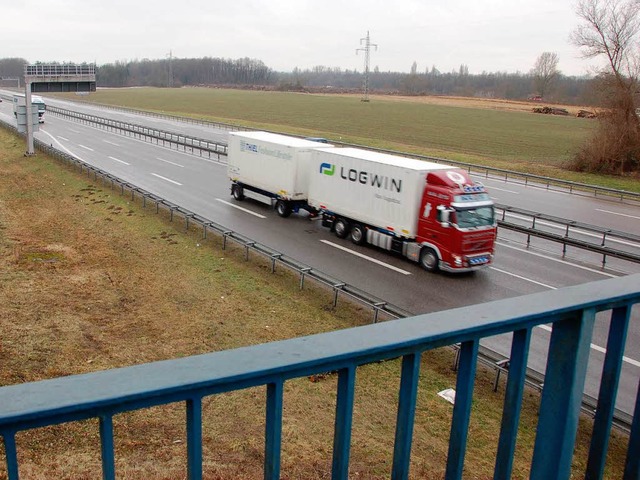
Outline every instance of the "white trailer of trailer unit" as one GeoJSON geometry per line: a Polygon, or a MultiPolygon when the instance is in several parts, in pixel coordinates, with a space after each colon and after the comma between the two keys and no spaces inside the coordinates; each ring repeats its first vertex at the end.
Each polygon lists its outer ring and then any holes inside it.
{"type": "Polygon", "coordinates": [[[303,201],[307,199],[311,156],[312,149],[331,146],[308,140],[268,132],[254,131],[252,132],[230,132],[228,138],[228,164],[227,173],[233,183],[269,196],[285,200],[303,201]]]}
{"type": "Polygon", "coordinates": [[[401,237],[412,238],[416,236],[418,219],[429,212],[419,212],[427,175],[434,170],[448,170],[450,166],[382,153],[354,148],[336,148],[332,149],[317,149],[312,152],[312,173],[310,177],[308,204],[318,210],[392,232],[401,237]]]}

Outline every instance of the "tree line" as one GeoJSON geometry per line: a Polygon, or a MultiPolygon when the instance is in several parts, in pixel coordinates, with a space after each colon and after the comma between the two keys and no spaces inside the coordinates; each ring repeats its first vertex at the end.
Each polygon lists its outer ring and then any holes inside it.
{"type": "MultiPolygon", "coordinates": [[[[296,68],[289,72],[276,72],[259,60],[247,58],[235,59],[205,57],[201,58],[173,58],[118,61],[97,67],[97,87],[125,87],[138,86],[171,87],[206,85],[237,87],[256,87],[297,91],[314,90],[359,92],[364,82],[364,74],[355,70],[321,66],[303,70],[296,68]]],[[[489,98],[524,99],[541,94],[535,72],[522,73],[486,72],[479,74],[469,74],[467,65],[461,65],[459,69],[451,72],[441,72],[434,66],[419,73],[415,61],[409,73],[382,71],[376,67],[369,74],[369,87],[371,92],[408,95],[452,95],[489,98]]],[[[557,72],[552,85],[545,86],[544,101],[586,105],[591,103],[591,79],[565,76],[557,72]]],[[[26,60],[13,58],[0,59],[0,77],[22,77],[26,60]]]]}

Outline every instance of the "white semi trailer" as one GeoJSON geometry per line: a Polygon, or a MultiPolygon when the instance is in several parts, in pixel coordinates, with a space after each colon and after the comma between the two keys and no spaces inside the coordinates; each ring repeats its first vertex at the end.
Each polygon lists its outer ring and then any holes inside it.
{"type": "Polygon", "coordinates": [[[284,217],[307,206],[311,153],[317,146],[330,147],[326,144],[321,144],[317,142],[273,133],[257,131],[258,132],[230,132],[228,139],[228,174],[232,183],[231,189],[233,197],[241,201],[247,192],[254,192],[275,203],[277,213],[284,217]]]}

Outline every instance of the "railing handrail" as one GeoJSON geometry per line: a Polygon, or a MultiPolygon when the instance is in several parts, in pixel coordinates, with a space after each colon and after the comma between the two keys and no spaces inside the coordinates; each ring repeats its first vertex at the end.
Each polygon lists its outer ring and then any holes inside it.
{"type": "MultiPolygon", "coordinates": [[[[613,309],[615,315],[626,314],[627,325],[631,306],[640,302],[640,274],[407,318],[286,340],[194,356],[10,386],[0,387],[0,433],[4,439],[10,479],[17,478],[18,465],[15,434],[23,430],[90,418],[100,418],[104,478],[115,478],[112,417],[121,412],[176,402],[187,402],[188,436],[189,442],[202,442],[192,430],[200,431],[199,407],[202,397],[262,385],[267,386],[267,419],[265,455],[265,479],[279,478],[280,438],[283,385],[287,380],[330,371],[339,371],[339,385],[350,390],[348,395],[338,395],[338,412],[347,411],[336,416],[336,434],[334,448],[334,478],[345,478],[348,470],[349,438],[337,434],[342,421],[349,424],[355,384],[352,380],[357,367],[379,361],[402,357],[403,368],[393,468],[395,478],[408,478],[411,432],[399,436],[413,420],[417,390],[417,375],[422,352],[444,346],[462,343],[446,478],[461,478],[479,342],[483,338],[514,331],[510,382],[518,382],[516,399],[521,402],[524,374],[519,372],[526,366],[527,339],[524,352],[517,346],[515,336],[528,338],[533,328],[542,324],[554,323],[530,478],[568,478],[579,411],[575,398],[576,389],[582,389],[586,367],[583,363],[583,350],[588,348],[596,312],[613,309]],[[569,341],[576,351],[565,352],[569,341]],[[558,455],[570,448],[569,454],[558,455]]],[[[519,411],[513,412],[506,407],[495,469],[504,468],[514,453],[508,446],[517,433],[504,428],[504,422],[518,421],[519,411]]],[[[611,420],[604,393],[615,396],[615,392],[601,391],[601,398],[596,416],[596,432],[602,423],[606,428],[596,435],[610,434],[611,420]]],[[[640,436],[640,424],[634,421],[627,460],[631,473],[639,474],[634,447],[640,436]]],[[[199,471],[193,478],[201,478],[201,448],[187,448],[190,472],[199,471]]],[[[606,446],[590,450],[588,470],[593,473],[600,458],[606,455],[606,446]]],[[[614,348],[620,357],[625,348],[614,348]]]]}
{"type": "Polygon", "coordinates": [[[195,390],[200,394],[220,393],[268,383],[276,378],[287,380],[342,368],[396,358],[409,352],[424,351],[435,348],[516,331],[567,319],[575,312],[589,309],[606,310],[623,305],[640,303],[640,274],[636,274],[507,299],[296,338],[182,358],[0,387],[0,431],[15,430],[18,422],[29,428],[50,424],[52,418],[62,415],[66,421],[95,417],[94,408],[125,410],[164,403],[163,397],[172,398],[195,390]]]}

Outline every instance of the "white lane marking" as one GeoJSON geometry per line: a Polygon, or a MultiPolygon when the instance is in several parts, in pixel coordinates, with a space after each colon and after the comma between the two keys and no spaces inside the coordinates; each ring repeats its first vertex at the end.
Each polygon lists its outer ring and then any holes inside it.
{"type": "Polygon", "coordinates": [[[597,209],[595,210],[600,212],[626,217],[636,219],[640,219],[640,217],[626,214],[619,213],[611,211],[601,209],[597,209]]]}
{"type": "Polygon", "coordinates": [[[618,276],[609,273],[587,267],[579,265],[563,260],[555,258],[549,256],[534,252],[524,249],[512,246],[502,242],[496,242],[496,244],[534,256],[536,256],[551,261],[563,264],[570,266],[574,268],[580,269],[612,278],[616,278],[618,276]]]}
{"type": "Polygon", "coordinates": [[[60,137],[60,139],[65,141],[69,141],[69,139],[62,136],[58,136],[59,139],[60,137]]]}
{"type": "Polygon", "coordinates": [[[342,246],[326,240],[319,240],[323,243],[346,252],[364,259],[405,275],[411,275],[411,273],[396,267],[373,258],[352,250],[342,246]]]}
{"type": "Polygon", "coordinates": [[[157,174],[155,173],[151,173],[152,175],[171,183],[175,184],[179,186],[182,186],[182,184],[178,182],[165,177],[157,174]]]}
{"type": "Polygon", "coordinates": [[[179,164],[159,157],[156,157],[156,159],[169,164],[173,164],[172,165],[184,168],[184,165],[179,164]]]}
{"type": "Polygon", "coordinates": [[[119,162],[126,165],[131,165],[125,161],[119,159],[111,156],[108,157],[108,158],[117,162],[119,162]]]}
{"type": "Polygon", "coordinates": [[[80,144],[79,145],[80,147],[85,149],[89,151],[93,151],[95,150],[87,146],[80,144]]]}
{"type": "Polygon", "coordinates": [[[491,265],[490,269],[497,271],[501,273],[515,277],[541,286],[546,288],[555,290],[557,288],[531,279],[526,277],[521,276],[492,266],[491,265]]]}
{"type": "Polygon", "coordinates": [[[78,133],[82,133],[79,131],[71,128],[67,129],[70,130],[71,132],[78,133]]]}
{"type": "Polygon", "coordinates": [[[61,148],[67,153],[73,157],[86,163],[88,163],[87,161],[76,155],[57,140],[54,136],[47,132],[42,129],[40,129],[40,131],[48,136],[61,148]]]}
{"type": "Polygon", "coordinates": [[[217,201],[242,211],[249,214],[253,215],[259,218],[264,219],[267,217],[265,216],[257,213],[239,206],[221,199],[220,198],[216,198],[217,201]]]}
{"type": "Polygon", "coordinates": [[[120,144],[118,144],[114,142],[108,141],[110,140],[104,140],[103,138],[103,142],[104,142],[111,145],[118,147],[120,147],[120,144]]]}
{"type": "Polygon", "coordinates": [[[491,185],[490,190],[493,191],[495,190],[509,193],[518,195],[521,193],[515,191],[504,189],[493,186],[492,187],[491,185]]]}
{"type": "MultiPolygon", "coordinates": [[[[525,277],[502,270],[495,267],[488,267],[491,269],[507,275],[508,275],[539,285],[552,290],[556,290],[557,287],[550,286],[525,277]]],[[[628,357],[623,356],[623,361],[637,367],[640,367],[640,362],[628,357]]],[[[598,345],[591,343],[590,348],[606,355],[606,349],[598,345]]],[[[552,327],[545,325],[538,325],[537,327],[543,330],[550,332],[552,331],[552,327]]]]}

